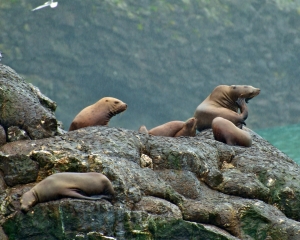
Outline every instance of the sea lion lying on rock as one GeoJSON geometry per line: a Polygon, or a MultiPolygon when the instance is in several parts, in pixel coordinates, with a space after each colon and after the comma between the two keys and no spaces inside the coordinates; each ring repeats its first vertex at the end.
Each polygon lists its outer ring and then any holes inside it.
{"type": "Polygon", "coordinates": [[[96,200],[104,198],[111,199],[114,194],[114,190],[112,185],[109,179],[104,175],[100,173],[93,172],[85,173],[78,173],[64,172],[62,173],[57,173],[50,176],[41,181],[30,190],[22,195],[20,202],[21,204],[21,210],[25,212],[29,211],[30,208],[39,203],[55,200],[65,197],[76,198],[90,200],[96,200]],[[100,194],[106,194],[104,195],[98,195],[100,194]]]}
{"type": "Polygon", "coordinates": [[[201,131],[205,129],[211,128],[211,124],[213,119],[219,116],[224,118],[232,122],[236,125],[241,127],[245,122],[248,116],[248,110],[246,102],[260,93],[260,89],[251,86],[237,85],[226,86],[228,85],[218,85],[212,92],[197,108],[193,116],[197,119],[197,130],[201,131]],[[245,99],[245,101],[240,101],[240,103],[236,103],[240,97],[240,99],[245,99]],[[240,107],[240,114],[237,112],[240,107]]]}
{"type": "Polygon", "coordinates": [[[96,103],[85,108],[79,112],[72,122],[70,126],[69,131],[75,130],[86,127],[100,125],[107,126],[111,118],[117,114],[122,112],[126,110],[127,108],[127,104],[118,99],[110,97],[105,97],[96,102],[96,103]]]}
{"type": "Polygon", "coordinates": [[[212,122],[212,127],[213,133],[215,140],[234,146],[238,146],[251,147],[252,143],[252,139],[250,134],[247,132],[241,129],[236,126],[230,121],[221,117],[216,117],[212,122]]]}
{"type": "MultiPolygon", "coordinates": [[[[171,121],[164,124],[156,127],[148,131],[148,134],[156,136],[176,137],[185,136],[195,136],[196,134],[196,120],[194,117],[189,119],[185,122],[181,121],[171,121]]],[[[138,131],[142,133],[147,133],[147,130],[145,126],[141,126],[138,131]]]]}

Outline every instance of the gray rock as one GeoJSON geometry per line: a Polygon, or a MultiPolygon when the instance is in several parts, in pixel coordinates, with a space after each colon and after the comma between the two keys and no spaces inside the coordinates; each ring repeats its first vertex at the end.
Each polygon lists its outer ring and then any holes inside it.
{"type": "MultiPolygon", "coordinates": [[[[253,141],[252,147],[248,148],[230,146],[213,140],[212,130],[207,130],[194,137],[173,138],[150,136],[129,130],[99,126],[89,127],[70,132],[62,132],[57,137],[55,131],[45,135],[45,131],[33,124],[40,120],[39,110],[36,114],[25,102],[23,111],[17,111],[18,102],[27,98],[17,98],[9,110],[23,114],[22,126],[29,136],[44,136],[40,140],[21,140],[7,143],[0,147],[0,220],[1,224],[0,235],[1,239],[39,240],[70,239],[202,239],[251,239],[288,239],[295,240],[300,238],[300,166],[248,128],[244,128],[251,134],[253,141]],[[20,212],[20,199],[23,194],[44,178],[57,172],[89,172],[89,170],[105,174],[112,182],[116,195],[112,201],[102,200],[94,201],[65,198],[37,204],[26,213],[20,212]],[[26,118],[27,109],[31,116],[26,118]]],[[[54,105],[50,102],[44,109],[43,105],[46,100],[35,88],[31,87],[38,96],[32,98],[35,102],[36,108],[46,112],[54,109],[54,105]]],[[[1,121],[7,121],[6,127],[15,126],[19,115],[11,115],[4,103],[1,121]]],[[[2,67],[7,72],[1,77],[24,84],[13,71],[2,67]]],[[[6,82],[1,89],[12,94],[14,86],[6,82]]],[[[26,97],[25,91],[20,96],[26,97]]]]}
{"type": "Polygon", "coordinates": [[[28,156],[24,155],[15,154],[15,155],[9,157],[4,155],[0,155],[0,170],[3,172],[4,176],[4,180],[7,185],[12,187],[18,184],[22,184],[29,183],[35,181],[38,175],[38,163],[30,159],[28,156]]]}
{"type": "Polygon", "coordinates": [[[10,126],[7,131],[7,134],[8,142],[11,142],[21,140],[30,140],[30,139],[26,132],[18,127],[16,126],[10,126]]]}
{"type": "Polygon", "coordinates": [[[0,146],[4,145],[6,142],[6,132],[4,128],[0,125],[0,146]]]}
{"type": "Polygon", "coordinates": [[[88,236],[109,237],[119,239],[164,239],[168,236],[173,239],[183,239],[183,233],[190,237],[197,236],[204,236],[208,239],[267,239],[298,239],[300,228],[299,217],[300,198],[299,193],[300,183],[299,166],[252,131],[253,146],[249,148],[233,147],[211,140],[212,132],[208,130],[194,138],[170,138],[147,136],[133,131],[99,126],[86,128],[68,133],[62,136],[32,141],[21,141],[8,143],[0,148],[7,162],[18,162],[17,153],[21,156],[26,156],[38,164],[39,168],[34,170],[38,181],[54,173],[67,171],[80,172],[94,171],[103,173],[111,180],[116,192],[116,199],[112,202],[65,199],[38,204],[26,215],[19,211],[20,205],[18,201],[21,195],[35,184],[32,177],[32,183],[20,186],[18,181],[10,181],[8,189],[1,196],[3,229],[8,236],[14,239],[25,239],[30,236],[34,239],[41,239],[53,236],[57,239],[69,238],[80,239],[88,239],[88,236]],[[143,153],[153,159],[153,169],[140,166],[140,158],[143,153]]]}
{"type": "Polygon", "coordinates": [[[54,115],[54,102],[44,96],[33,86],[28,84],[12,69],[4,65],[0,64],[0,103],[1,101],[0,118],[1,124],[6,130],[11,126],[16,126],[25,131],[31,139],[39,139],[53,136],[57,134],[57,121],[54,115]]]}

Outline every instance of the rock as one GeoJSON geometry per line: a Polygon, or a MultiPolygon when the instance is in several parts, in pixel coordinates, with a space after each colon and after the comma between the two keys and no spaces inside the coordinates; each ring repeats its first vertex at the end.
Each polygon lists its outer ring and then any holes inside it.
{"type": "Polygon", "coordinates": [[[11,142],[21,140],[30,140],[30,139],[26,132],[18,127],[16,126],[10,126],[7,131],[7,134],[8,142],[11,142]]]}
{"type": "Polygon", "coordinates": [[[13,70],[7,66],[0,64],[0,103],[1,101],[0,118],[1,124],[6,130],[11,126],[16,126],[25,131],[31,139],[38,139],[50,137],[56,135],[58,130],[57,127],[57,121],[54,115],[55,103],[45,96],[35,87],[27,83],[13,70]]]}
{"type": "MultiPolygon", "coordinates": [[[[246,128],[253,138],[253,145],[248,148],[231,146],[215,141],[211,130],[202,131],[195,137],[184,137],[174,138],[150,136],[129,130],[102,126],[93,126],[70,132],[61,132],[62,135],[33,140],[20,140],[7,143],[0,147],[0,224],[0,239],[29,239],[33,240],[54,239],[208,239],[232,240],[237,239],[300,239],[300,166],[251,130],[246,128]],[[23,194],[49,175],[59,172],[89,172],[89,170],[105,174],[112,182],[116,195],[112,201],[102,200],[95,201],[66,198],[37,204],[26,213],[20,212],[20,199],[23,194]]],[[[30,125],[30,119],[35,122],[32,118],[24,118],[23,126],[30,125]]],[[[42,108],[43,101],[38,103],[36,109],[42,108]]],[[[50,103],[46,109],[54,109],[54,105],[50,103]]],[[[16,131],[23,130],[19,126],[16,131]]],[[[14,121],[11,126],[17,126],[14,121]]],[[[32,132],[25,131],[31,136],[32,132]]]]}
{"type": "Polygon", "coordinates": [[[152,170],[153,168],[153,163],[151,158],[145,154],[142,154],[140,160],[140,165],[142,168],[147,167],[151,168],[152,170]]]}
{"type": "MultiPolygon", "coordinates": [[[[129,130],[99,126],[81,129],[77,131],[69,132],[62,136],[32,141],[18,141],[5,144],[0,149],[7,162],[18,162],[19,156],[27,157],[28,163],[22,167],[33,166],[32,179],[16,178],[7,182],[8,189],[1,194],[3,230],[9,237],[15,239],[26,239],[29,235],[33,239],[45,239],[53,235],[57,239],[69,238],[86,239],[90,236],[100,238],[109,237],[119,239],[164,239],[168,237],[175,239],[182,239],[184,234],[189,237],[204,235],[208,239],[283,239],[298,239],[300,231],[299,215],[300,197],[299,193],[300,183],[299,166],[285,155],[257,135],[252,131],[253,146],[249,148],[233,147],[212,140],[211,129],[193,138],[171,138],[148,136],[129,130]],[[38,204],[26,214],[19,211],[19,197],[33,186],[37,175],[38,181],[54,173],[64,171],[82,172],[93,171],[104,173],[112,182],[117,195],[114,202],[65,199],[38,204]],[[143,168],[140,164],[142,153],[153,159],[153,169],[147,167],[143,168]],[[39,168],[34,167],[30,161],[38,164],[39,168]],[[32,181],[26,185],[19,185],[32,181]]],[[[13,176],[7,169],[3,176],[13,176]]]]}
{"type": "Polygon", "coordinates": [[[6,132],[4,128],[0,125],[0,146],[4,145],[6,142],[6,132]]]}
{"type": "Polygon", "coordinates": [[[28,156],[24,155],[15,154],[14,156],[8,157],[4,155],[0,155],[0,170],[3,172],[4,176],[4,180],[7,185],[12,187],[18,184],[22,184],[29,183],[35,181],[38,175],[39,168],[38,167],[38,163],[30,159],[28,156]]]}

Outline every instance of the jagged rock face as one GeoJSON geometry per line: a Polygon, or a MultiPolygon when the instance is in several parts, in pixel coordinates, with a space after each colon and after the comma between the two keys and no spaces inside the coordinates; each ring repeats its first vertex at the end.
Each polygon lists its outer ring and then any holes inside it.
{"type": "Polygon", "coordinates": [[[14,126],[18,127],[26,132],[31,139],[39,139],[54,136],[57,132],[57,121],[54,115],[56,104],[51,100],[45,96],[34,86],[25,82],[14,70],[4,65],[0,64],[0,100],[1,104],[0,113],[0,124],[7,130],[9,127],[14,126]]]}
{"type": "Polygon", "coordinates": [[[211,130],[207,130],[195,137],[186,137],[175,138],[148,136],[133,131],[99,126],[80,129],[57,137],[33,141],[29,140],[9,143],[1,147],[0,169],[4,172],[3,179],[7,186],[1,195],[2,202],[1,217],[3,230],[12,239],[65,239],[109,239],[108,237],[119,239],[279,239],[300,239],[300,210],[300,183],[299,166],[285,155],[250,130],[253,138],[253,146],[249,148],[233,147],[214,141],[211,130]],[[116,194],[116,199],[111,202],[105,200],[95,201],[65,199],[38,204],[26,214],[20,212],[20,196],[34,185],[34,180],[25,178],[20,170],[19,176],[13,172],[3,169],[4,162],[12,162],[19,166],[26,158],[25,172],[32,171],[31,175],[39,181],[54,173],[67,171],[78,172],[94,171],[103,173],[112,181],[116,194]],[[152,159],[153,164],[143,168],[143,154],[152,159]]]}

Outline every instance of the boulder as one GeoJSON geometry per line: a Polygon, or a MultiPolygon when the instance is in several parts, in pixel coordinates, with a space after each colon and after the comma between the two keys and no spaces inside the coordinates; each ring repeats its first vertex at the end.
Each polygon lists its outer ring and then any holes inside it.
{"type": "MultiPolygon", "coordinates": [[[[39,89],[31,84],[26,83],[14,70],[7,66],[0,64],[0,100],[1,104],[0,113],[0,122],[2,127],[6,130],[13,126],[19,129],[23,130],[22,135],[26,137],[29,135],[30,139],[39,139],[53,136],[57,134],[58,130],[58,124],[54,114],[57,104],[42,94],[39,89]]],[[[11,142],[21,137],[10,137],[11,142]]],[[[16,130],[11,130],[11,132],[16,132],[16,130]]]]}
{"type": "Polygon", "coordinates": [[[8,143],[1,147],[2,161],[7,165],[0,164],[5,189],[0,196],[2,200],[1,219],[3,229],[10,239],[164,239],[196,239],[201,236],[205,239],[298,239],[300,232],[300,193],[300,167],[292,160],[249,129],[253,139],[253,147],[247,148],[230,146],[213,140],[212,130],[208,130],[193,137],[184,137],[174,138],[149,136],[130,130],[97,126],[80,129],[60,136],[38,140],[25,140],[8,143]],[[20,211],[20,196],[39,181],[54,173],[67,171],[74,172],[85,172],[92,171],[104,173],[111,181],[116,193],[116,199],[111,202],[105,200],[93,201],[65,198],[35,205],[26,215],[20,211]],[[147,168],[141,161],[143,154],[153,161],[147,168]],[[7,171],[13,162],[19,167],[18,171],[7,171]],[[31,179],[23,177],[24,172],[30,173],[31,179]],[[26,158],[27,164],[21,164],[26,158]],[[16,172],[20,173],[18,178],[16,172]]]}
{"type": "Polygon", "coordinates": [[[300,239],[300,166],[287,156],[249,129],[245,128],[252,136],[253,144],[250,148],[231,146],[215,141],[211,130],[202,131],[195,137],[180,137],[176,138],[152,136],[125,129],[102,126],[89,127],[65,133],[57,130],[57,121],[53,115],[54,105],[44,103],[50,101],[45,97],[40,101],[42,94],[33,87],[29,87],[13,70],[0,65],[0,79],[10,80],[1,85],[1,121],[5,130],[9,129],[15,133],[25,131],[31,139],[16,138],[13,142],[4,143],[0,148],[0,238],[20,240],[83,239],[209,239],[213,240],[254,239],[300,239]],[[112,183],[116,194],[114,199],[110,201],[104,199],[95,201],[66,198],[37,204],[26,213],[20,211],[20,199],[23,194],[48,176],[58,172],[91,172],[104,173],[112,183]],[[19,84],[25,88],[14,88],[19,84]],[[29,107],[32,102],[36,107],[29,107]],[[16,96],[10,100],[9,96],[16,96]],[[8,109],[5,104],[10,104],[8,109]]]}

